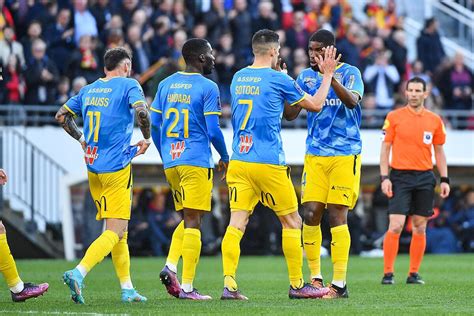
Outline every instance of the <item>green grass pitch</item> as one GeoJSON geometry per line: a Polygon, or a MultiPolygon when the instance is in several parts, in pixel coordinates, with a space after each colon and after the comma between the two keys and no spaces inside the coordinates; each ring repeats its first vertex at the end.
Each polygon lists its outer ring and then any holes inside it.
{"type": "MultiPolygon", "coordinates": [[[[120,290],[111,261],[107,259],[96,267],[86,278],[84,293],[86,305],[82,306],[76,305],[70,300],[68,288],[60,281],[63,271],[72,268],[75,264],[60,260],[18,260],[17,264],[23,280],[37,282],[45,281],[51,285],[45,296],[22,303],[13,303],[5,282],[0,293],[0,314],[19,315],[56,315],[64,313],[68,315],[90,315],[107,314],[150,315],[237,314],[336,315],[344,314],[359,315],[393,315],[402,313],[414,315],[437,314],[474,314],[474,255],[438,256],[426,255],[420,273],[426,282],[425,286],[404,284],[408,267],[408,256],[400,255],[396,264],[396,284],[392,286],[384,286],[380,284],[382,273],[382,259],[351,257],[349,263],[348,283],[350,298],[330,301],[320,300],[289,300],[286,265],[283,257],[243,257],[240,262],[238,274],[239,285],[243,293],[249,297],[249,302],[232,302],[219,300],[222,289],[221,264],[221,257],[201,257],[194,285],[203,293],[211,295],[215,300],[208,302],[181,301],[168,296],[159,280],[158,275],[164,263],[164,258],[132,258],[132,275],[134,286],[150,300],[143,304],[125,304],[120,302],[120,290]]],[[[331,280],[331,260],[327,258],[323,260],[323,272],[327,282],[331,280]]],[[[305,267],[305,276],[309,275],[305,267]]]]}

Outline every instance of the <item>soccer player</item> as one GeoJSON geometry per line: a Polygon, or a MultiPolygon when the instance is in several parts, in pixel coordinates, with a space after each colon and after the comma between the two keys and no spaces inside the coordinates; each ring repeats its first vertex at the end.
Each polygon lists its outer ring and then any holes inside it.
{"type": "MultiPolygon", "coordinates": [[[[312,278],[312,285],[319,288],[324,286],[321,272],[320,257],[320,251],[322,240],[320,224],[323,213],[327,208],[332,237],[331,244],[331,256],[333,264],[333,278],[330,288],[330,292],[322,298],[337,298],[348,297],[346,282],[346,275],[350,245],[350,236],[347,224],[347,212],[355,206],[358,197],[360,177],[361,161],[360,157],[361,149],[360,127],[361,113],[360,101],[363,94],[363,85],[360,72],[357,68],[345,63],[339,63],[331,81],[331,87],[322,109],[319,113],[308,113],[308,135],[306,141],[306,153],[302,178],[302,189],[301,198],[304,209],[303,242],[312,278]]],[[[319,30],[310,37],[308,48],[310,68],[304,69],[296,80],[303,90],[311,95],[320,89],[322,82],[322,76],[325,71],[318,62],[319,57],[330,47],[335,45],[335,36],[328,30],[319,30]]]]}
{"type": "Polygon", "coordinates": [[[201,238],[200,225],[202,216],[211,210],[211,198],[213,183],[213,162],[210,145],[211,142],[220,156],[218,171],[226,171],[229,158],[223,136],[219,124],[219,117],[221,110],[218,88],[216,84],[203,76],[211,73],[214,66],[214,58],[211,45],[206,40],[194,38],[185,42],[182,49],[182,54],[186,64],[185,71],[176,73],[163,80],[159,85],[152,107],[152,137],[162,159],[166,177],[173,194],[176,210],[183,211],[183,220],[174,231],[166,264],[159,276],[169,294],[180,299],[203,300],[211,299],[210,295],[201,295],[193,286],[194,277],[201,250],[201,238]],[[176,276],[178,260],[182,255],[183,261],[182,282],[181,287],[176,276]]]}
{"type": "Polygon", "coordinates": [[[98,211],[96,219],[106,221],[106,230],[91,244],[81,262],[72,270],[66,271],[63,276],[64,281],[70,288],[72,300],[76,303],[84,304],[82,289],[83,280],[87,273],[107,255],[112,252],[112,261],[122,289],[121,300],[127,302],[146,302],[146,297],[142,296],[134,289],[130,275],[130,258],[127,240],[127,228],[131,213],[132,184],[133,185],[131,161],[134,157],[145,153],[151,142],[150,133],[150,118],[142,89],[137,81],[129,78],[131,70],[131,55],[125,48],[117,47],[106,51],[104,58],[104,68],[105,76],[82,88],[78,94],[67,101],[56,114],[56,118],[66,132],[79,142],[84,150],[91,194],[98,211]],[[135,146],[130,146],[134,123],[134,113],[136,113],[138,124],[145,139],[139,141],[135,146]],[[75,115],[81,115],[84,119],[84,135],[78,128],[74,120],[75,115]]]}
{"type": "Polygon", "coordinates": [[[235,279],[240,253],[240,242],[251,214],[259,201],[276,213],[283,227],[282,236],[282,248],[287,264],[290,283],[289,298],[317,298],[328,293],[328,288],[319,289],[304,283],[302,272],[301,219],[298,213],[298,204],[296,195],[290,176],[290,168],[286,165],[280,132],[285,101],[290,106],[298,105],[311,111],[320,111],[326,98],[334,70],[337,63],[335,56],[336,52],[334,48],[326,50],[324,60],[319,60],[325,72],[321,77],[323,82],[318,92],[313,96],[306,94],[291,77],[277,70],[280,46],[278,33],[265,29],[255,33],[252,39],[252,49],[255,56],[253,64],[239,71],[234,75],[231,86],[232,103],[233,153],[227,176],[231,213],[230,222],[222,242],[222,248],[224,280],[224,289],[221,299],[247,300],[239,290],[235,279]]]}
{"type": "Polygon", "coordinates": [[[400,235],[404,226],[407,215],[411,215],[413,229],[410,247],[410,263],[407,284],[425,284],[418,273],[424,254],[426,243],[426,228],[429,217],[433,214],[434,190],[437,181],[433,172],[432,153],[433,146],[437,167],[440,174],[440,196],[444,198],[448,197],[450,190],[446,158],[443,146],[446,139],[446,133],[442,119],[436,114],[424,108],[424,101],[429,95],[425,81],[417,76],[407,82],[405,93],[407,101],[406,106],[388,113],[383,127],[384,139],[382,144],[380,160],[381,186],[382,191],[389,199],[389,226],[384,239],[384,275],[381,284],[394,284],[394,264],[398,251],[400,235]],[[390,151],[392,152],[391,171],[389,176],[389,159],[390,151]]]}
{"type": "MultiPolygon", "coordinates": [[[[43,283],[38,285],[31,283],[24,283],[19,276],[13,256],[11,254],[6,235],[6,230],[1,220],[0,221],[0,271],[3,275],[10,289],[13,302],[22,302],[28,299],[37,297],[44,294],[49,289],[49,283],[43,283]]],[[[6,172],[2,169],[0,169],[0,185],[4,185],[7,183],[8,179],[6,172]]]]}

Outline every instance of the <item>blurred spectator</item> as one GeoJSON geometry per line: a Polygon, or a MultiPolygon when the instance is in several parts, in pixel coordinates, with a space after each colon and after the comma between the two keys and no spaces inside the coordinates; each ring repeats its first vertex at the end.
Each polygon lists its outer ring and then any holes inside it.
{"type": "Polygon", "coordinates": [[[1,41],[4,37],[4,28],[7,26],[14,28],[14,22],[13,17],[10,11],[5,4],[5,0],[0,0],[0,39],[1,41]]]}
{"type": "Polygon", "coordinates": [[[171,240],[172,233],[181,220],[176,212],[166,207],[166,196],[163,192],[155,193],[147,208],[147,217],[151,235],[151,243],[154,255],[163,257],[164,253],[163,249],[169,247],[171,240]]]}
{"type": "Polygon", "coordinates": [[[197,23],[199,24],[196,24],[192,31],[192,36],[190,37],[197,38],[206,39],[207,37],[207,28],[206,24],[202,23],[197,23]]]}
{"type": "Polygon", "coordinates": [[[92,6],[90,9],[91,14],[93,15],[96,22],[97,28],[99,31],[99,33],[106,28],[107,23],[108,24],[112,17],[113,10],[112,5],[109,0],[97,0],[92,6]]]}
{"type": "Polygon", "coordinates": [[[289,48],[293,50],[297,48],[302,48],[306,49],[307,47],[310,34],[305,27],[305,15],[304,11],[295,11],[293,14],[293,26],[286,31],[286,44],[289,48]]]}
{"type": "Polygon", "coordinates": [[[67,74],[70,79],[80,76],[84,77],[88,84],[96,80],[100,77],[102,73],[102,69],[99,68],[99,57],[92,48],[92,41],[91,36],[87,35],[83,35],[80,40],[78,49],[75,50],[70,58],[69,63],[67,69],[67,74]]]}
{"type": "Polygon", "coordinates": [[[117,30],[122,31],[124,24],[121,16],[119,15],[113,15],[105,26],[105,28],[100,30],[100,39],[103,44],[106,44],[110,33],[114,30],[117,30]]]}
{"type": "Polygon", "coordinates": [[[47,105],[54,104],[56,91],[56,84],[59,78],[59,73],[55,64],[46,54],[46,45],[44,41],[40,39],[36,39],[32,45],[32,58],[27,65],[25,72],[25,78],[27,86],[27,91],[25,97],[25,103],[38,105],[42,104],[47,105]]]}
{"type": "MultiPolygon", "coordinates": [[[[376,108],[376,99],[374,94],[372,93],[365,93],[362,100],[362,107],[364,111],[368,110],[373,112],[376,108]]],[[[369,128],[381,128],[380,123],[376,116],[374,114],[370,115],[367,115],[367,111],[366,113],[365,119],[363,122],[364,127],[369,128]]]]}
{"type": "Polygon", "coordinates": [[[125,43],[124,36],[122,29],[115,28],[110,30],[107,36],[106,42],[105,45],[106,49],[114,48],[117,47],[124,46],[125,43]]]}
{"type": "Polygon", "coordinates": [[[32,45],[34,41],[41,38],[42,32],[42,28],[41,24],[37,21],[34,20],[29,24],[27,32],[27,36],[22,39],[21,42],[23,46],[23,49],[25,58],[25,62],[28,63],[32,60],[32,45]]]}
{"type": "Polygon", "coordinates": [[[68,77],[64,76],[60,78],[57,88],[57,93],[56,100],[55,104],[59,105],[63,105],[71,96],[69,92],[70,90],[70,81],[68,77]]]}
{"type": "Polygon", "coordinates": [[[252,25],[253,31],[252,29],[253,34],[259,30],[264,29],[277,30],[279,26],[278,23],[277,16],[273,10],[273,3],[269,0],[264,0],[259,2],[258,6],[258,10],[259,14],[257,18],[253,20],[252,25]]]}
{"type": "Polygon", "coordinates": [[[141,9],[137,9],[134,13],[132,17],[132,21],[131,24],[136,25],[139,27],[139,28],[141,39],[144,43],[146,43],[150,41],[154,34],[153,30],[150,26],[147,21],[147,16],[145,10],[141,9]]]}
{"type": "MultiPolygon", "coordinates": [[[[173,26],[172,27],[174,30],[179,29],[184,29],[189,30],[193,28],[194,22],[194,18],[186,9],[185,5],[184,0],[178,0],[176,1],[168,1],[163,1],[161,8],[166,4],[167,7],[171,7],[171,3],[173,8],[171,8],[172,12],[169,17],[171,17],[173,26]]],[[[207,25],[210,26],[215,22],[212,15],[208,13],[206,15],[206,20],[209,19],[209,21],[206,21],[207,25]]],[[[169,8],[164,9],[168,12],[169,8]]]]}
{"type": "Polygon", "coordinates": [[[363,78],[367,84],[366,92],[370,92],[375,93],[377,105],[377,108],[382,109],[392,109],[394,105],[394,100],[393,96],[395,91],[395,85],[400,81],[400,77],[395,66],[389,63],[390,55],[390,51],[385,51],[378,54],[374,64],[367,67],[363,74],[363,78]]]}
{"type": "Polygon", "coordinates": [[[435,70],[445,56],[445,54],[440,38],[438,31],[438,24],[435,18],[431,18],[426,20],[424,28],[421,33],[417,40],[417,49],[418,59],[420,59],[424,66],[426,71],[433,74],[435,70]]]}
{"type": "Polygon", "coordinates": [[[178,64],[178,65],[180,69],[184,69],[185,65],[185,63],[181,53],[182,49],[183,46],[187,39],[186,31],[182,30],[178,30],[174,33],[173,40],[173,45],[171,50],[170,55],[171,60],[178,64]]]}
{"type": "Polygon", "coordinates": [[[85,78],[83,77],[77,77],[73,79],[72,83],[72,87],[71,96],[77,95],[83,87],[87,85],[87,82],[85,78]]]}
{"type": "Polygon", "coordinates": [[[405,33],[401,30],[397,30],[392,32],[390,37],[387,40],[387,47],[392,53],[392,61],[398,72],[401,78],[405,78],[406,74],[406,69],[408,50],[406,46],[406,40],[405,33]]]}
{"type": "Polygon", "coordinates": [[[127,38],[132,52],[132,69],[134,74],[138,75],[143,73],[149,68],[150,64],[150,58],[151,54],[150,49],[147,42],[142,42],[140,26],[133,24],[128,28],[127,34],[127,38]]]}
{"type": "Polygon", "coordinates": [[[234,73],[239,69],[239,65],[236,64],[236,58],[234,52],[232,48],[233,41],[231,33],[225,33],[220,37],[219,43],[216,47],[216,55],[215,66],[217,74],[219,79],[218,82],[220,93],[221,101],[223,105],[229,105],[231,101],[230,86],[234,73]]]}
{"type": "Polygon", "coordinates": [[[74,8],[74,30],[75,28],[74,38],[76,45],[79,45],[79,42],[82,36],[87,35],[94,36],[98,36],[98,31],[96,21],[92,13],[88,10],[87,5],[88,0],[73,0],[74,8]]]}
{"type": "Polygon", "coordinates": [[[250,13],[247,10],[247,0],[235,0],[234,5],[234,9],[231,10],[228,15],[230,28],[233,38],[238,40],[234,41],[234,47],[237,58],[247,61],[251,58],[251,40],[253,35],[252,30],[252,22],[250,13]]]}
{"type": "Polygon", "coordinates": [[[126,24],[127,26],[131,24],[132,17],[134,13],[139,7],[139,1],[137,0],[122,0],[119,5],[119,7],[116,13],[117,14],[119,14],[122,18],[125,26],[126,24]]]}
{"type": "Polygon", "coordinates": [[[345,38],[342,39],[337,42],[336,45],[338,52],[342,54],[342,61],[352,65],[360,69],[361,67],[361,62],[360,58],[361,48],[363,45],[362,38],[366,37],[364,32],[358,24],[352,23],[349,27],[345,38]]]}
{"type": "Polygon", "coordinates": [[[474,189],[471,188],[466,192],[461,206],[459,210],[453,214],[450,220],[453,229],[461,242],[463,250],[470,252],[474,252],[474,189]]]}
{"type": "Polygon", "coordinates": [[[372,17],[377,27],[381,29],[385,27],[385,12],[384,8],[380,4],[378,0],[370,0],[364,7],[364,11],[370,19],[372,17]]]}
{"type": "MultiPolygon", "coordinates": [[[[384,51],[385,53],[385,45],[384,40],[380,37],[376,36],[371,39],[371,41],[367,47],[361,52],[360,57],[361,57],[363,61],[361,69],[360,69],[362,73],[363,73],[367,66],[375,63],[378,56],[380,56],[384,51]]],[[[388,51],[387,53],[391,55],[392,54],[388,51]]]]}
{"type": "MultiPolygon", "coordinates": [[[[206,16],[199,18],[202,22],[206,23],[208,31],[208,39],[212,46],[217,44],[221,34],[227,31],[226,28],[226,14],[223,1],[219,0],[212,0],[212,4],[210,10],[204,15],[206,16]]],[[[187,28],[190,28],[188,24],[187,28]]]]}
{"type": "Polygon", "coordinates": [[[25,59],[22,45],[14,39],[14,31],[12,27],[9,26],[5,27],[3,32],[4,36],[4,40],[0,40],[0,61],[2,65],[6,66],[11,55],[15,55],[18,59],[18,63],[20,67],[24,67],[25,63],[25,59]]]}
{"type": "Polygon", "coordinates": [[[151,55],[152,53],[151,59],[152,63],[156,62],[161,58],[168,56],[172,42],[172,37],[170,31],[170,19],[166,16],[159,16],[156,20],[153,26],[155,32],[150,44],[151,48],[151,55]]]}
{"type": "Polygon", "coordinates": [[[74,28],[71,27],[71,10],[64,8],[59,11],[55,24],[52,25],[46,30],[45,37],[48,47],[47,53],[56,63],[61,74],[65,74],[66,66],[75,47],[73,38],[74,32],[74,28]]]}
{"type": "Polygon", "coordinates": [[[22,75],[20,63],[18,58],[16,54],[11,54],[8,58],[8,60],[2,74],[5,87],[5,91],[4,100],[2,100],[2,104],[18,104],[22,103],[25,90],[25,82],[22,75]]]}
{"type": "Polygon", "coordinates": [[[293,65],[291,71],[291,73],[293,77],[297,77],[302,70],[308,67],[308,63],[309,61],[308,56],[306,50],[302,48],[297,48],[293,53],[293,65]]]}
{"type": "Polygon", "coordinates": [[[448,68],[440,73],[437,77],[438,86],[444,98],[444,108],[449,109],[466,110],[473,109],[473,101],[474,79],[472,72],[467,69],[464,64],[464,55],[459,51],[454,57],[453,64],[448,68]]]}

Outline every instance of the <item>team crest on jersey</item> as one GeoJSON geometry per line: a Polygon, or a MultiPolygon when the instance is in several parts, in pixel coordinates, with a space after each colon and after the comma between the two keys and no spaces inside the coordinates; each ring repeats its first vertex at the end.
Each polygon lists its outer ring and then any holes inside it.
{"type": "Polygon", "coordinates": [[[248,153],[253,144],[253,139],[252,135],[241,135],[240,138],[239,149],[239,153],[248,153]]]}
{"type": "Polygon", "coordinates": [[[87,146],[85,153],[85,156],[84,156],[86,164],[89,165],[93,165],[95,161],[98,157],[99,156],[97,152],[98,151],[98,147],[96,146],[90,147],[92,146],[87,146]]]}
{"type": "Polygon", "coordinates": [[[316,79],[311,77],[305,77],[303,81],[306,86],[310,89],[313,89],[315,87],[316,83],[316,79]]]}
{"type": "Polygon", "coordinates": [[[342,74],[341,72],[337,72],[335,73],[334,74],[334,79],[338,81],[339,82],[341,82],[342,78],[342,74]]]}
{"type": "Polygon", "coordinates": [[[171,148],[170,152],[172,160],[179,159],[184,151],[185,149],[185,141],[179,141],[175,143],[171,143],[171,148]]]}
{"type": "Polygon", "coordinates": [[[432,142],[433,135],[432,132],[425,131],[424,133],[423,140],[424,143],[430,145],[432,142]]]}

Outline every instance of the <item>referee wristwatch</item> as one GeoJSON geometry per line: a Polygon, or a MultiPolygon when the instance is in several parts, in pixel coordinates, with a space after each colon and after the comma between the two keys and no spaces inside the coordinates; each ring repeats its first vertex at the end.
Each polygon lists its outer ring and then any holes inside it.
{"type": "Polygon", "coordinates": [[[440,183],[447,183],[448,185],[450,184],[450,180],[449,177],[440,177],[440,183]]]}

